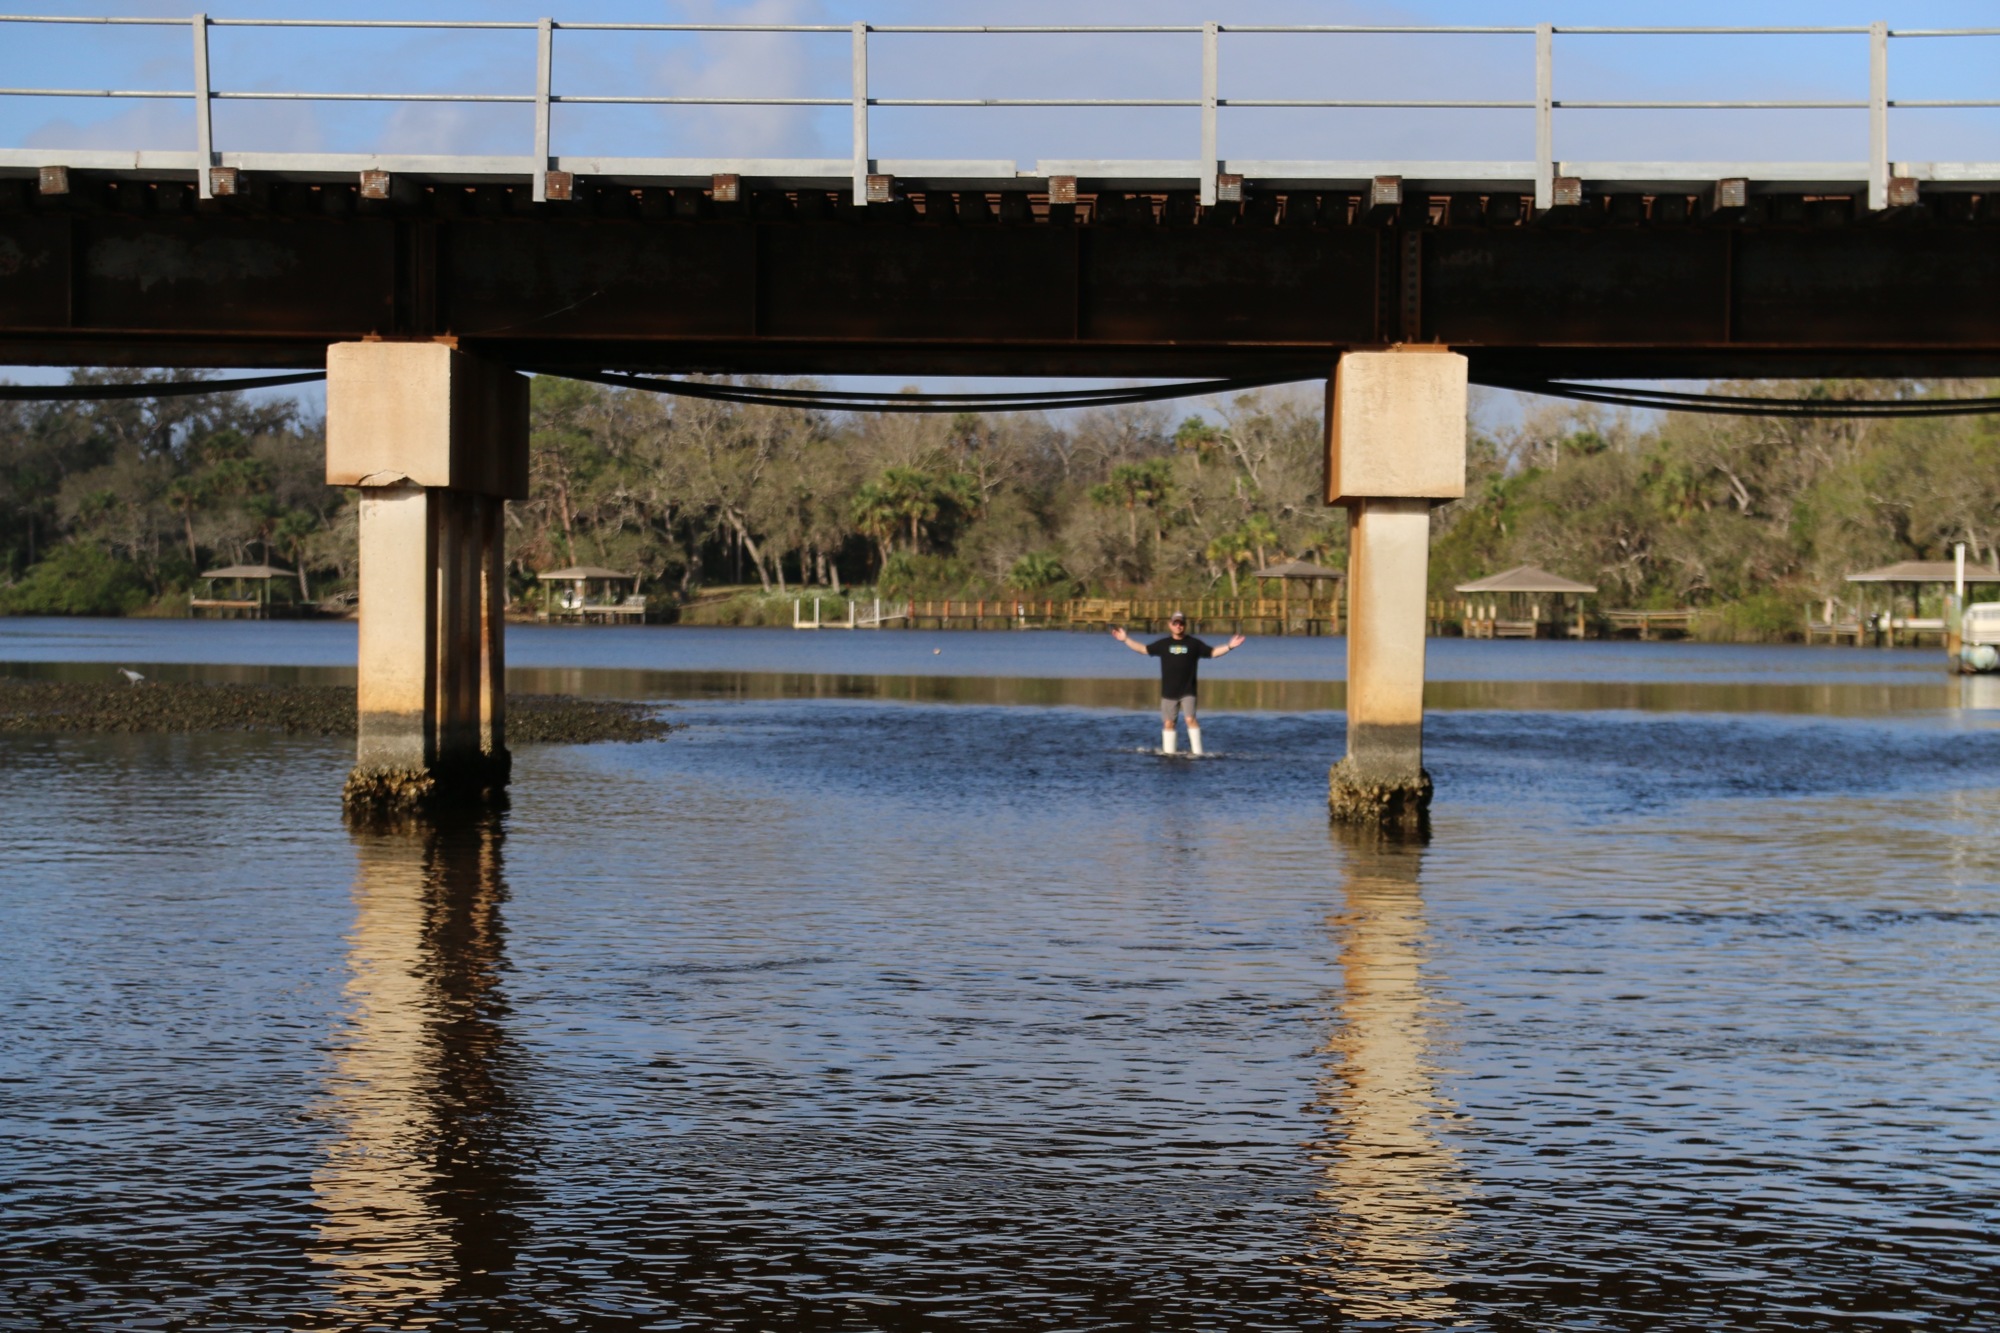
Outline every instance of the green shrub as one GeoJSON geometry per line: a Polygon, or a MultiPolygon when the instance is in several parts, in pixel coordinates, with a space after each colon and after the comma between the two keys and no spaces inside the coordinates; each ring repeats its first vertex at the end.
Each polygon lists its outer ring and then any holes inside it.
{"type": "Polygon", "coordinates": [[[745,591],[720,600],[690,602],[679,608],[678,623],[686,625],[733,627],[788,627],[792,624],[794,596],[767,595],[754,591],[745,591]]]}
{"type": "Polygon", "coordinates": [[[1047,551],[1036,551],[1025,554],[1015,561],[1009,572],[1008,582],[1011,587],[1022,592],[1047,597],[1069,597],[1075,595],[1078,584],[1055,553],[1047,551]]]}
{"type": "Polygon", "coordinates": [[[970,573],[963,562],[955,558],[932,554],[914,554],[898,551],[891,554],[883,566],[878,584],[879,592],[886,598],[913,598],[926,599],[950,596],[982,595],[972,585],[970,573]]]}
{"type": "Polygon", "coordinates": [[[180,619],[188,618],[191,614],[190,599],[191,594],[184,588],[175,588],[165,591],[134,609],[130,614],[137,618],[180,619]]]}
{"type": "Polygon", "coordinates": [[[1723,604],[1696,619],[1695,637],[1718,641],[1744,643],[1788,641],[1800,637],[1804,606],[1799,599],[1776,591],[1765,591],[1723,604]]]}
{"type": "Polygon", "coordinates": [[[127,615],[150,600],[149,593],[135,567],[91,545],[68,542],[54,550],[48,558],[31,567],[20,582],[0,592],[0,613],[20,615],[127,615]]]}

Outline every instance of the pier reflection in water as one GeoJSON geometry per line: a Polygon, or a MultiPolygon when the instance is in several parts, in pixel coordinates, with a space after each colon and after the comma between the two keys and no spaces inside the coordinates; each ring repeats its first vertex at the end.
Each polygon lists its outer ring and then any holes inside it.
{"type": "Polygon", "coordinates": [[[2000,734],[1977,713],[1830,715],[1456,711],[1433,716],[1427,745],[1446,800],[1422,852],[1331,844],[1319,799],[1334,715],[1216,709],[1209,760],[1168,762],[1143,751],[1153,714],[1085,708],[734,698],[682,700],[672,737],[639,745],[522,748],[504,842],[492,827],[355,835],[338,816],[347,742],[282,736],[0,735],[0,1328],[907,1328],[1764,1330],[1994,1327],[2000,1086],[2000,734]]]}
{"type": "Polygon", "coordinates": [[[1324,1176],[1307,1268],[1307,1283],[1349,1317],[1369,1320],[1449,1321],[1458,1304],[1447,1291],[1449,1265],[1470,1191],[1458,1156],[1440,1137],[1439,1123],[1453,1117],[1454,1108],[1438,1089],[1436,1001],[1424,987],[1426,929],[1420,882],[1422,846],[1336,830],[1335,843],[1344,861],[1340,909],[1329,921],[1339,945],[1342,983],[1335,1026],[1319,1051],[1328,1058],[1315,1111],[1325,1117],[1326,1137],[1314,1150],[1324,1176]]]}
{"type": "Polygon", "coordinates": [[[505,1296],[505,1277],[519,1240],[516,1099],[509,1081],[518,1057],[508,1045],[500,973],[504,933],[500,820],[493,818],[355,832],[354,924],[346,942],[346,1012],[326,1086],[325,1118],[335,1129],[311,1184],[321,1219],[310,1257],[326,1267],[329,1321],[336,1326],[390,1323],[460,1301],[487,1308],[505,1296]]]}

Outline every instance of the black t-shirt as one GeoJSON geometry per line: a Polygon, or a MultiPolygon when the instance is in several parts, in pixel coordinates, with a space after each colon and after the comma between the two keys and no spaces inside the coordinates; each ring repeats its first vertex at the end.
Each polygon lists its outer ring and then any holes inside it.
{"type": "Polygon", "coordinates": [[[1162,698],[1182,698],[1197,694],[1197,673],[1199,660],[1211,657],[1214,650],[1201,640],[1191,637],[1175,640],[1170,637],[1156,640],[1147,647],[1148,654],[1161,660],[1162,698]]]}

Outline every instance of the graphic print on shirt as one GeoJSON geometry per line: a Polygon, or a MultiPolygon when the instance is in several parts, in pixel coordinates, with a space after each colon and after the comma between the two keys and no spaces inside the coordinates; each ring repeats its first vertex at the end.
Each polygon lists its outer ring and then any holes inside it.
{"type": "Polygon", "coordinates": [[[1213,655],[1213,647],[1192,637],[1176,640],[1169,637],[1154,641],[1146,649],[1148,655],[1159,658],[1161,663],[1161,689],[1163,698],[1182,698],[1197,694],[1198,662],[1213,655]]]}

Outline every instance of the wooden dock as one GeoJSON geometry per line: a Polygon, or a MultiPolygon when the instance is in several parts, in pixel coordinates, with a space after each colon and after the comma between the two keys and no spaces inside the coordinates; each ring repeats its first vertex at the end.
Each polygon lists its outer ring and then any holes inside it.
{"type": "Polygon", "coordinates": [[[266,604],[255,599],[219,598],[189,598],[190,618],[201,618],[208,615],[218,618],[266,618],[266,604]]]}
{"type": "Polygon", "coordinates": [[[1458,636],[1471,639],[1490,639],[1585,638],[1588,626],[1580,609],[1573,618],[1540,615],[1542,607],[1531,604],[1529,617],[1504,616],[1500,613],[1508,608],[1497,598],[1460,599],[1435,599],[1428,607],[1430,633],[1437,637],[1458,636]]]}
{"type": "Polygon", "coordinates": [[[1623,633],[1635,633],[1640,640],[1650,640],[1665,632],[1676,633],[1684,637],[1691,635],[1696,612],[1692,607],[1667,610],[1609,610],[1602,613],[1614,636],[1623,633]]]}
{"type": "Polygon", "coordinates": [[[1107,629],[1117,626],[1144,633],[1165,632],[1168,618],[1177,610],[1188,615],[1191,633],[1240,633],[1266,635],[1338,635],[1341,631],[1341,603],[1337,598],[1238,598],[1152,599],[1086,598],[1057,599],[999,597],[966,599],[907,599],[869,603],[842,598],[795,599],[793,624],[796,629],[841,629],[914,628],[984,630],[1025,629],[1107,629]]]}
{"type": "Polygon", "coordinates": [[[608,624],[625,623],[642,624],[646,622],[648,601],[644,595],[634,594],[617,602],[587,603],[566,607],[559,605],[543,608],[537,619],[550,623],[608,624]]]}
{"type": "Polygon", "coordinates": [[[842,630],[881,629],[907,617],[907,604],[902,602],[885,603],[879,598],[874,599],[871,607],[865,608],[853,598],[830,599],[814,596],[812,602],[811,619],[805,617],[805,598],[794,599],[793,628],[803,630],[838,629],[842,630]],[[823,619],[823,605],[828,600],[840,600],[846,603],[845,619],[823,619]]]}
{"type": "Polygon", "coordinates": [[[1805,622],[1805,642],[1809,645],[1822,641],[1834,645],[1850,642],[1857,647],[1864,646],[1864,637],[1868,632],[1867,626],[1858,618],[1846,620],[1815,620],[1809,614],[1805,622]]]}
{"type": "Polygon", "coordinates": [[[1947,624],[1944,618],[1883,616],[1878,621],[1877,633],[1882,637],[1884,646],[1895,647],[1899,642],[1914,646],[1926,639],[1931,639],[1942,645],[1948,636],[1947,624]]]}
{"type": "Polygon", "coordinates": [[[1929,639],[1947,647],[1951,637],[1947,618],[1903,617],[1882,615],[1844,619],[1815,619],[1809,614],[1805,621],[1805,640],[1808,645],[1823,641],[1830,644],[1851,643],[1854,647],[1875,646],[1879,647],[1916,646],[1929,639]]]}
{"type": "Polygon", "coordinates": [[[1541,637],[1544,628],[1561,628],[1538,620],[1521,620],[1490,618],[1466,619],[1462,624],[1463,637],[1474,639],[1530,639],[1541,637]]]}

